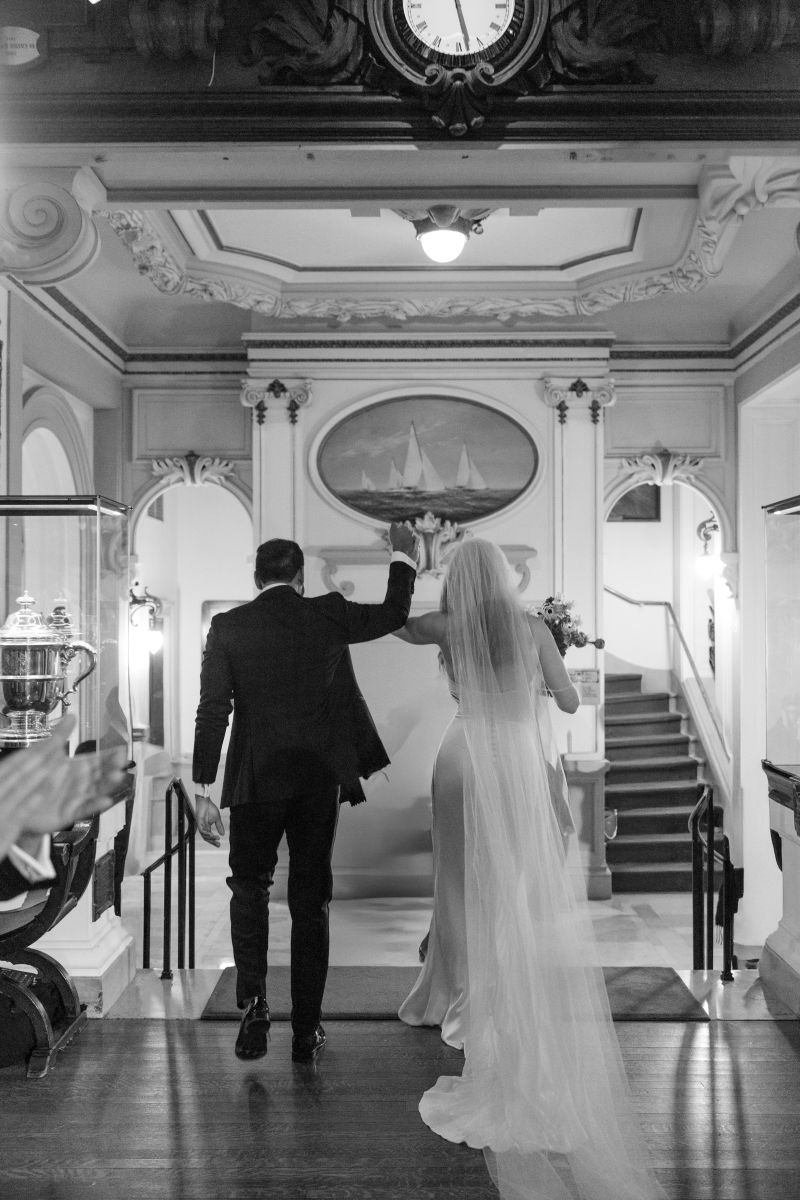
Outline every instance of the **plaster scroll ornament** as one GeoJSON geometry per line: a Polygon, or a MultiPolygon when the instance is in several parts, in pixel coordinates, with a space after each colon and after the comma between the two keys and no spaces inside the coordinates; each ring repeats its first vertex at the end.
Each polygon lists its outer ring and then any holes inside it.
{"type": "Polygon", "coordinates": [[[183,484],[187,486],[198,486],[209,483],[218,484],[235,473],[235,466],[227,460],[205,456],[198,456],[194,451],[190,451],[184,456],[152,460],[152,474],[167,484],[183,484]]]}
{"type": "Polygon", "coordinates": [[[98,231],[92,219],[68,189],[45,180],[38,179],[26,181],[0,191],[0,274],[9,274],[29,285],[49,286],[72,278],[90,266],[95,259],[100,247],[98,231]]]}
{"type": "Polygon", "coordinates": [[[691,482],[703,468],[704,459],[687,454],[674,454],[666,450],[658,452],[646,453],[635,457],[623,458],[620,463],[620,471],[630,472],[632,482],[653,484],[661,486],[670,486],[678,482],[691,482]]]}

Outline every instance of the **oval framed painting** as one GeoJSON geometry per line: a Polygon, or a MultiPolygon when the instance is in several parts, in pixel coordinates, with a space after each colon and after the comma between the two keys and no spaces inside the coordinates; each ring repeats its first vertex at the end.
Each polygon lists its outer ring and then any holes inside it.
{"type": "Polygon", "coordinates": [[[494,516],[520,499],[536,480],[540,463],[538,448],[525,428],[505,412],[476,401],[438,394],[419,395],[379,400],[346,414],[321,435],[316,454],[315,469],[326,492],[352,513],[384,523],[413,519],[430,512],[441,519],[468,525],[494,516]]]}

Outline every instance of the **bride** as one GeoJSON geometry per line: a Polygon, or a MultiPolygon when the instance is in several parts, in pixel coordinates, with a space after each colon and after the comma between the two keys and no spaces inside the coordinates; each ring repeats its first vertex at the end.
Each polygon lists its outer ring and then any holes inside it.
{"type": "Polygon", "coordinates": [[[413,644],[437,644],[458,710],[440,745],[434,771],[434,909],[423,970],[399,1014],[409,1024],[441,1025],[444,1040],[465,1050],[462,1076],[443,1076],[421,1098],[420,1113],[427,1126],[446,1139],[483,1149],[490,1172],[504,1200],[646,1200],[663,1195],[645,1162],[593,938],[564,778],[549,721],[548,691],[564,711],[575,712],[579,701],[545,622],[526,615],[512,589],[508,564],[498,547],[479,538],[461,542],[451,556],[438,611],[411,620],[395,635],[413,644]]]}

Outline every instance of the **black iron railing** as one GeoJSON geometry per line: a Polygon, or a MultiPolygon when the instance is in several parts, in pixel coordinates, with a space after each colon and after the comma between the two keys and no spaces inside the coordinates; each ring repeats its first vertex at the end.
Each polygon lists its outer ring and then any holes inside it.
{"type": "Polygon", "coordinates": [[[164,853],[141,873],[144,881],[143,932],[143,968],[150,968],[152,892],[151,878],[154,872],[163,866],[164,873],[163,924],[163,954],[162,979],[173,979],[171,963],[172,945],[172,859],[177,854],[177,966],[179,970],[186,966],[186,951],[188,942],[188,966],[191,970],[195,964],[195,839],[197,826],[188,795],[180,779],[176,777],[168,784],[165,795],[164,832],[164,853]],[[173,844],[173,796],[177,801],[177,836],[173,844]]]}
{"type": "Polygon", "coordinates": [[[722,949],[723,961],[721,980],[726,983],[733,980],[732,969],[736,964],[733,948],[733,922],[738,900],[736,885],[736,873],[730,858],[729,840],[721,831],[723,809],[713,804],[713,790],[709,784],[698,784],[698,800],[689,819],[689,829],[692,841],[692,913],[693,935],[693,970],[713,970],[715,930],[715,883],[718,867],[721,875],[721,887],[717,909],[722,930],[722,949]]]}

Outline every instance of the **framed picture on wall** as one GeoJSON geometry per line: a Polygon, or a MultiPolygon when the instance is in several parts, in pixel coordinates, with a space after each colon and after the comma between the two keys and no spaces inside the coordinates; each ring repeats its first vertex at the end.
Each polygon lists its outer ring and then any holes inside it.
{"type": "Polygon", "coordinates": [[[622,495],[617,501],[607,517],[607,521],[624,521],[659,522],[661,518],[660,487],[653,484],[640,484],[622,495]]]}
{"type": "Polygon", "coordinates": [[[473,401],[431,393],[380,401],[345,415],[324,437],[317,452],[316,470],[324,488],[344,507],[381,522],[412,519],[430,512],[443,519],[464,524],[492,516],[514,503],[532,486],[540,469],[540,455],[528,431],[504,411],[473,401]]]}
{"type": "Polygon", "coordinates": [[[205,646],[212,618],[219,613],[226,612],[248,601],[241,600],[208,600],[203,602],[201,608],[201,650],[205,646]]]}

